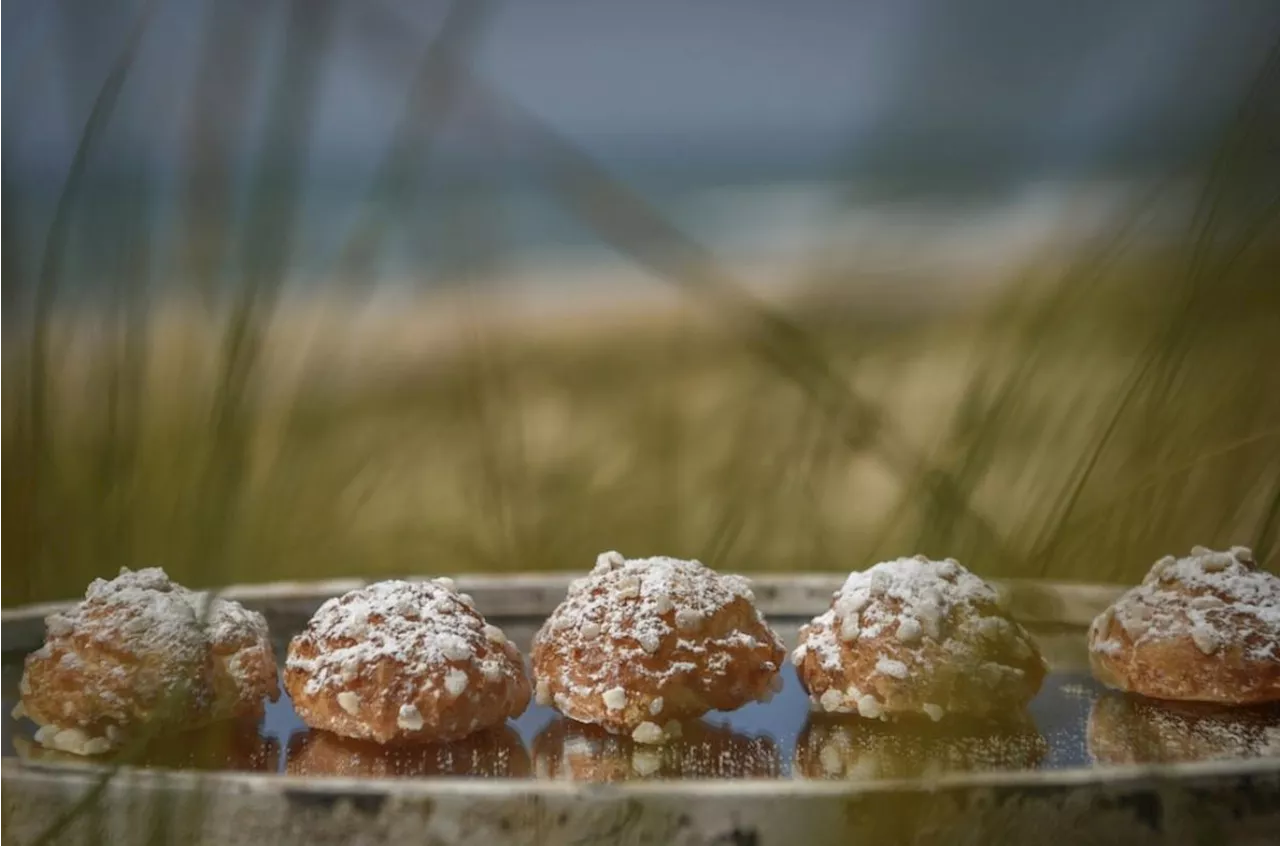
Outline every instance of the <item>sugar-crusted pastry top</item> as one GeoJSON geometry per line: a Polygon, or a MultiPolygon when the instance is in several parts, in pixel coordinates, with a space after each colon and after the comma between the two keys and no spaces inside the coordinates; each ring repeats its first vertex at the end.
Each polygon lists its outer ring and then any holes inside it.
{"type": "Polygon", "coordinates": [[[1126,592],[1092,624],[1090,645],[1095,654],[1110,655],[1119,652],[1123,646],[1111,624],[1113,620],[1135,646],[1189,636],[1200,651],[1209,656],[1227,644],[1239,646],[1250,661],[1280,661],[1280,578],[1258,568],[1248,547],[1234,547],[1227,551],[1214,551],[1197,545],[1187,557],[1166,556],[1155,563],[1140,585],[1126,592]]]}
{"type": "Polygon", "coordinates": [[[660,743],[674,735],[673,721],[695,717],[709,710],[729,710],[771,696],[778,684],[777,673],[786,652],[756,606],[749,581],[738,575],[722,575],[696,561],[657,557],[628,560],[615,551],[601,554],[590,574],[573,582],[565,599],[544,624],[534,638],[533,661],[537,700],[580,722],[595,723],[614,733],[627,733],[641,743],[660,743]]]}
{"type": "MultiPolygon", "coordinates": [[[[838,668],[842,661],[840,645],[892,633],[899,646],[926,664],[937,651],[924,648],[928,640],[948,646],[943,655],[948,660],[980,661],[985,653],[980,647],[986,642],[1013,636],[1013,627],[999,608],[996,590],[952,559],[937,561],[918,556],[879,563],[864,571],[852,572],[835,596],[832,607],[813,621],[822,628],[804,641],[792,659],[799,663],[807,651],[816,652],[824,667],[838,668]]],[[[877,672],[904,679],[909,671],[900,659],[881,657],[876,664],[877,672]]]]}
{"type": "MultiPolygon", "coordinates": [[[[161,567],[136,570],[125,568],[112,580],[96,579],[88,586],[84,601],[45,618],[47,641],[34,655],[46,655],[78,639],[133,656],[166,655],[170,660],[152,665],[155,673],[141,674],[137,682],[165,687],[178,683],[193,683],[189,668],[202,662],[207,651],[230,652],[242,647],[265,642],[269,634],[264,616],[232,602],[186,588],[172,581],[161,567]]],[[[78,660],[72,651],[61,658],[64,663],[78,660]]],[[[234,675],[236,668],[233,664],[226,669],[234,675]]]]}
{"type": "Polygon", "coordinates": [[[1030,636],[1002,609],[996,590],[952,559],[936,561],[922,555],[883,562],[849,575],[828,609],[803,628],[792,659],[814,704],[827,712],[855,712],[867,718],[885,718],[898,713],[921,711],[936,720],[951,711],[980,712],[1003,699],[1020,700],[1034,694],[1044,669],[1030,636]]]}
{"type": "Polygon", "coordinates": [[[63,611],[53,613],[45,619],[47,641],[42,649],[47,650],[60,638],[83,637],[96,642],[112,643],[120,650],[138,654],[163,651],[175,656],[198,659],[206,643],[196,612],[196,603],[189,600],[189,592],[172,582],[161,568],[146,568],[135,572],[123,567],[119,576],[112,580],[96,579],[88,586],[84,600],[63,611]]]}
{"type": "MultiPolygon", "coordinates": [[[[700,653],[706,650],[705,640],[725,641],[725,645],[755,638],[737,629],[721,633],[705,631],[705,623],[737,600],[754,601],[749,581],[741,576],[719,574],[699,562],[660,557],[628,560],[615,551],[601,554],[589,576],[573,581],[566,599],[554,612],[539,634],[539,642],[546,642],[552,633],[570,635],[562,643],[561,650],[571,649],[579,642],[588,642],[619,661],[640,660],[634,667],[637,673],[659,678],[693,669],[678,662],[654,667],[641,661],[674,644],[683,652],[700,653]]],[[[755,618],[763,624],[763,618],[756,611],[755,618]]]]}
{"type": "Polygon", "coordinates": [[[122,569],[114,580],[94,579],[81,602],[46,617],[46,643],[26,658],[19,710],[42,724],[36,738],[46,746],[85,755],[106,751],[139,722],[161,716],[188,725],[226,717],[260,713],[262,700],[278,696],[275,661],[264,616],[235,603],[181,587],[160,568],[122,569]],[[182,704],[172,712],[162,709],[182,704]]]}
{"type": "Polygon", "coordinates": [[[470,596],[458,592],[450,579],[414,582],[396,580],[382,581],[325,601],[291,647],[285,668],[307,672],[306,690],[310,693],[347,690],[359,676],[373,672],[385,661],[397,666],[396,682],[408,689],[401,691],[407,700],[415,696],[427,681],[443,673],[444,685],[465,685],[465,676],[449,676],[450,668],[464,673],[472,669],[487,679],[515,675],[516,667],[501,648],[507,641],[500,628],[488,624],[474,608],[470,596]]]}

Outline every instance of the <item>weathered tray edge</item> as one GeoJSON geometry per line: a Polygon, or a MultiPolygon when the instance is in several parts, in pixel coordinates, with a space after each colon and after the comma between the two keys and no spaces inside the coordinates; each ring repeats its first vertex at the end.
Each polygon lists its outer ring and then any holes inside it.
{"type": "MultiPolygon", "coordinates": [[[[172,842],[233,844],[250,843],[474,843],[486,846],[533,843],[835,844],[840,843],[1042,843],[1047,836],[1098,843],[1269,843],[1280,826],[1280,770],[1261,761],[1230,766],[1209,762],[1163,768],[1121,768],[1105,783],[1090,778],[1087,770],[1043,773],[1032,786],[1000,774],[929,782],[707,782],[585,786],[551,782],[508,784],[459,781],[273,777],[248,774],[206,776],[121,770],[106,784],[93,809],[78,819],[58,842],[156,842],[156,833],[172,842]]],[[[101,778],[84,770],[74,776],[3,762],[5,841],[31,842],[93,790],[101,778]]]]}

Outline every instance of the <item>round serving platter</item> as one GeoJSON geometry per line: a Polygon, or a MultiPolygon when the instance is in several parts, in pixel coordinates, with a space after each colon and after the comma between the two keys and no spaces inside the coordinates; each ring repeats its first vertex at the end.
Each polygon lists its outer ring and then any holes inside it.
{"type": "MultiPolygon", "coordinates": [[[[56,827],[57,842],[310,843],[726,843],[1040,843],[1054,830],[1092,842],[1275,842],[1280,823],[1280,722],[1274,710],[1204,714],[1163,709],[1103,691],[1088,676],[1084,629],[1122,588],[1037,582],[999,583],[1011,611],[1036,637],[1052,669],[1026,720],[1006,726],[894,725],[812,715],[790,664],[784,668],[784,687],[772,702],[707,716],[673,746],[657,750],[594,732],[535,705],[502,732],[460,744],[391,753],[307,730],[284,697],[256,725],[236,728],[210,755],[194,734],[163,738],[127,765],[49,754],[29,742],[33,725],[11,717],[23,655],[42,644],[43,618],[61,603],[3,611],[3,829],[5,842],[33,842],[56,827]]],[[[563,598],[571,575],[457,577],[482,612],[527,651],[533,632],[563,598]]],[[[219,593],[265,613],[279,650],[324,600],[365,583],[347,580],[229,587],[219,593]]],[[[789,645],[799,626],[826,608],[843,578],[827,574],[753,576],[757,603],[789,645]]]]}

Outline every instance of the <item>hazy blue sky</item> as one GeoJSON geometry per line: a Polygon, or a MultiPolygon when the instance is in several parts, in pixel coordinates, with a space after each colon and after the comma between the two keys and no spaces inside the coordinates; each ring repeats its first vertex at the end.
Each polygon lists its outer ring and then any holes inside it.
{"type": "MultiPolygon", "coordinates": [[[[1167,175],[1223,129],[1280,33],[1280,3],[1275,0],[511,0],[494,6],[471,60],[476,73],[590,151],[687,231],[718,249],[805,249],[825,227],[840,225],[877,244],[954,245],[983,256],[1018,234],[1052,229],[1059,187],[1086,188],[1080,177],[1167,175]],[[936,203],[944,220],[964,223],[957,233],[901,231],[897,201],[936,203]]],[[[474,257],[504,250],[604,250],[598,238],[508,155],[519,145],[464,108],[422,177],[397,170],[387,184],[373,181],[424,55],[449,6],[439,0],[336,0],[329,42],[314,73],[296,74],[297,91],[315,83],[315,121],[296,140],[269,144],[267,112],[311,100],[273,98],[292,36],[291,8],[312,16],[320,0],[156,0],[158,9],[75,198],[61,272],[90,289],[129,238],[145,234],[157,278],[181,279],[184,244],[219,239],[237,246],[262,222],[244,217],[251,208],[297,233],[290,252],[291,274],[305,280],[327,265],[370,209],[388,209],[374,264],[392,277],[419,278],[428,263],[449,264],[453,250],[474,257]],[[459,238],[459,222],[483,211],[486,236],[459,238]]],[[[32,270],[39,260],[77,139],[142,5],[138,0],[7,0],[3,4],[3,131],[7,262],[32,270]]],[[[1132,183],[1123,177],[1102,185],[1106,197],[1132,183]]],[[[415,144],[401,162],[423,161],[415,144]]],[[[917,210],[907,222],[934,219],[917,210]]]]}
{"type": "MultiPolygon", "coordinates": [[[[1068,2],[889,0],[511,0],[496,7],[474,62],[483,75],[604,158],[786,158],[822,161],[890,155],[901,145],[962,165],[970,154],[1012,158],[1033,171],[1041,162],[1086,161],[1119,146],[1171,152],[1223,121],[1280,31],[1280,4],[1270,0],[1079,0],[1068,2]]],[[[5,169],[64,168],[94,95],[123,40],[138,4],[130,2],[7,0],[3,20],[5,169]]],[[[312,140],[316,160],[339,163],[378,155],[399,112],[415,65],[440,18],[444,3],[361,0],[342,4],[324,73],[318,121],[312,140]]],[[[194,0],[167,0],[152,25],[101,152],[103,162],[131,151],[162,161],[176,151],[208,6],[194,0]]],[[[242,42],[223,61],[251,77],[250,93],[260,102],[281,44],[282,3],[217,0],[249,10],[242,42]]]]}

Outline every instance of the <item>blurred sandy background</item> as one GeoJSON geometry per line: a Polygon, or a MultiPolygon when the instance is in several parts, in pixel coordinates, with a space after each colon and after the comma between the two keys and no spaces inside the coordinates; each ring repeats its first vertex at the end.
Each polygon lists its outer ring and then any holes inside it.
{"type": "Polygon", "coordinates": [[[8,3],[4,9],[4,603],[77,595],[91,576],[157,563],[192,584],[488,570],[585,569],[601,550],[688,556],[735,570],[851,569],[897,554],[954,555],[985,575],[1126,582],[1164,553],[1245,543],[1274,568],[1280,527],[1280,116],[1273,101],[1280,17],[1267,3],[1029,4],[1015,16],[991,3],[955,11],[938,2],[626,4],[190,3],[8,3]]]}

